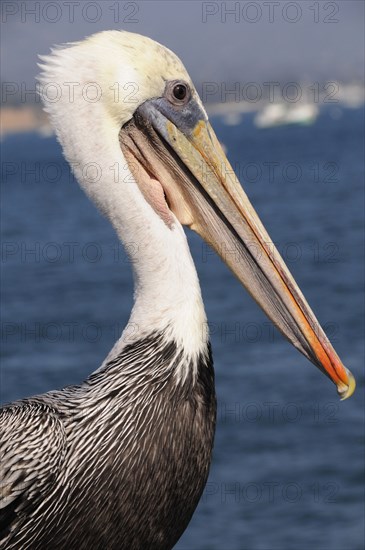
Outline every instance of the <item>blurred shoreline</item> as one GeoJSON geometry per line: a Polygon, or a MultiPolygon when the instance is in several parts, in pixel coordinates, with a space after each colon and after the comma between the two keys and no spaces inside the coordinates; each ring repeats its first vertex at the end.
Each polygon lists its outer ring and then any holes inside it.
{"type": "Polygon", "coordinates": [[[31,132],[36,132],[46,137],[53,135],[53,130],[49,122],[47,114],[42,109],[40,106],[32,104],[27,104],[19,106],[15,105],[7,106],[2,106],[0,109],[0,137],[3,138],[9,134],[13,134],[31,132]]]}
{"type": "MultiPolygon", "coordinates": [[[[328,99],[328,93],[323,92],[311,101],[304,97],[294,102],[282,99],[272,101],[268,98],[263,98],[257,101],[223,101],[207,101],[205,106],[209,116],[217,116],[222,118],[224,124],[231,126],[239,125],[244,115],[255,112],[254,123],[257,128],[266,128],[274,126],[289,124],[313,124],[322,108],[330,107],[334,109],[334,116],[340,118],[343,108],[359,108],[365,103],[365,88],[363,83],[354,82],[349,84],[337,83],[337,90],[335,96],[328,99]]],[[[49,137],[54,133],[47,115],[43,110],[40,103],[12,103],[8,105],[4,102],[0,108],[0,138],[13,134],[31,132],[37,132],[40,136],[49,137]]]]}

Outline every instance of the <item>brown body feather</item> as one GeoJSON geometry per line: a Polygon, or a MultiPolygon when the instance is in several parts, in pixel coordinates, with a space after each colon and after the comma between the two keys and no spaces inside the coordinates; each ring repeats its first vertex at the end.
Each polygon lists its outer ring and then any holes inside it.
{"type": "Polygon", "coordinates": [[[205,357],[199,357],[190,377],[181,382],[176,372],[182,361],[187,360],[174,343],[167,343],[162,334],[155,335],[127,346],[117,358],[89,377],[84,384],[52,392],[5,407],[2,412],[3,428],[6,432],[2,445],[4,481],[8,498],[1,512],[2,548],[63,549],[105,548],[110,549],[171,549],[187,526],[200,498],[208,476],[215,429],[216,405],[212,361],[209,346],[205,357]]]}

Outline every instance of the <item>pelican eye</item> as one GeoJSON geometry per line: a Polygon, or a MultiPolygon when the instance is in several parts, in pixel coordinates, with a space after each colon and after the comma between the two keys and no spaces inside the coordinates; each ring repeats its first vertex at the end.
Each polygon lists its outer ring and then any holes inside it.
{"type": "Polygon", "coordinates": [[[166,95],[170,102],[176,105],[183,105],[187,103],[190,99],[191,95],[190,88],[186,82],[180,81],[172,81],[167,84],[166,91],[166,95]]]}
{"type": "Polygon", "coordinates": [[[177,84],[176,86],[175,84],[173,91],[174,97],[178,100],[184,100],[187,94],[187,89],[185,85],[183,84],[177,84]]]}

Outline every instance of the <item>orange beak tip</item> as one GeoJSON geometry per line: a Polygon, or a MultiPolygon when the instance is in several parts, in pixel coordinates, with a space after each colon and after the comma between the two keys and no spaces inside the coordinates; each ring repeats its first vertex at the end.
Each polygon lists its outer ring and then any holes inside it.
{"type": "Polygon", "coordinates": [[[354,377],[351,372],[347,369],[346,369],[348,376],[348,382],[347,384],[343,383],[342,382],[337,385],[337,391],[340,397],[341,401],[346,399],[350,397],[354,392],[356,387],[356,382],[354,377]]]}

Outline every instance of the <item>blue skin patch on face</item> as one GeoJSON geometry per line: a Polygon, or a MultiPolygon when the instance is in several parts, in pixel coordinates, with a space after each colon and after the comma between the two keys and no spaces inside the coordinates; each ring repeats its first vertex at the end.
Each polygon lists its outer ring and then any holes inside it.
{"type": "Polygon", "coordinates": [[[136,111],[135,116],[142,116],[145,121],[149,121],[152,125],[163,137],[167,138],[166,131],[166,119],[173,123],[180,131],[188,137],[193,131],[199,121],[207,121],[207,117],[198,103],[195,99],[191,97],[190,90],[186,101],[179,102],[171,96],[171,89],[174,83],[167,83],[164,97],[150,99],[143,103],[136,111]]]}
{"type": "Polygon", "coordinates": [[[157,111],[162,114],[165,118],[169,120],[183,133],[187,135],[191,134],[198,122],[202,120],[206,121],[206,116],[195,99],[191,99],[187,104],[180,106],[174,105],[165,97],[151,100],[151,102],[157,111]]]}

